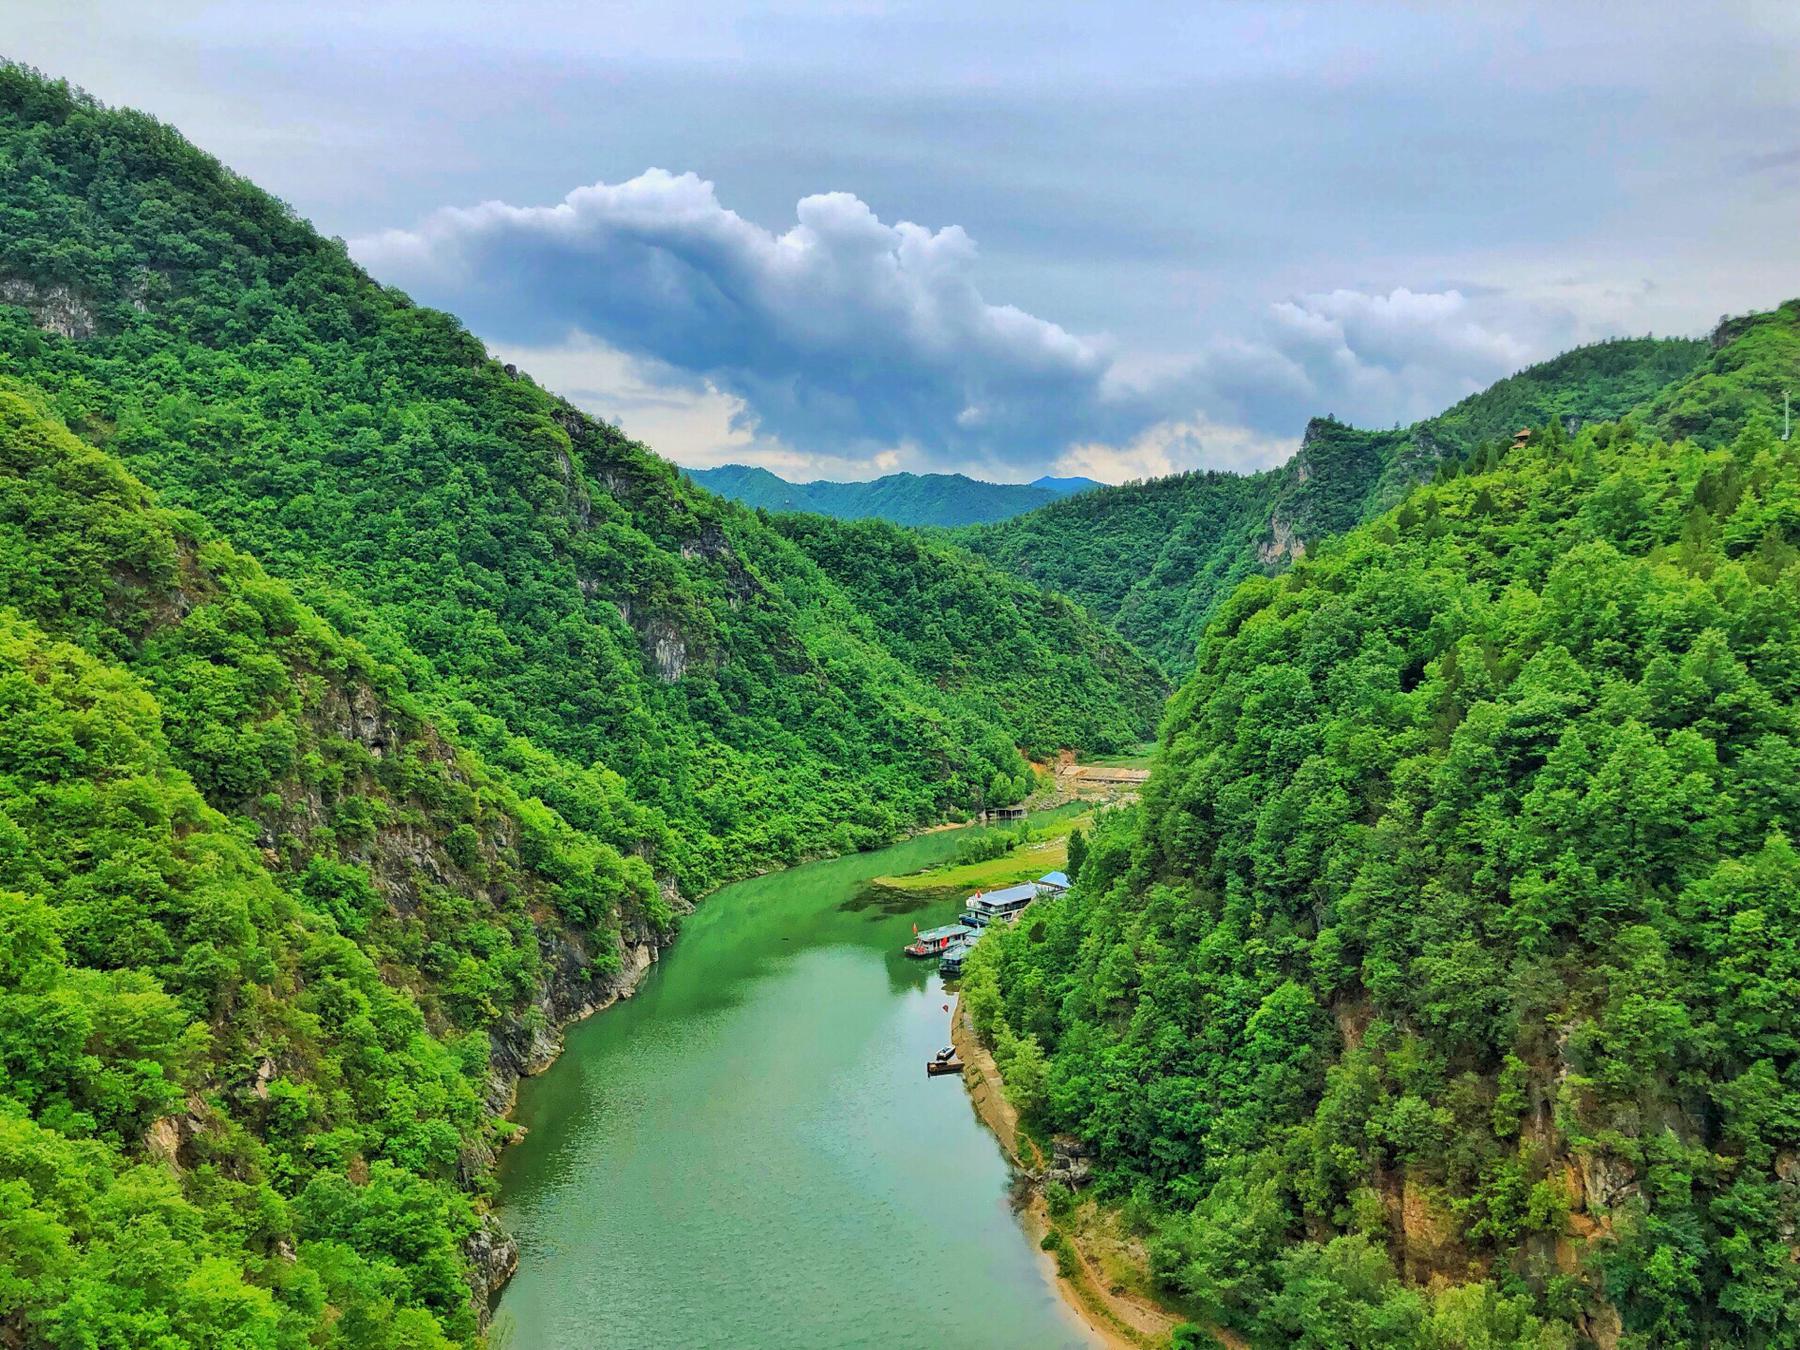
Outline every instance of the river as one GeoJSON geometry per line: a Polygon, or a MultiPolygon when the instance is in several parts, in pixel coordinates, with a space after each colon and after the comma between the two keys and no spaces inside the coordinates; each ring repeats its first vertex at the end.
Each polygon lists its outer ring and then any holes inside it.
{"type": "Polygon", "coordinates": [[[1079,1347],[1093,1342],[1052,1288],[1045,1259],[1028,1240],[1010,1207],[1010,1172],[995,1140],[978,1122],[956,1077],[926,1079],[923,1062],[948,1040],[947,998],[933,963],[900,955],[913,930],[953,920],[954,898],[904,914],[869,904],[868,879],[918,869],[950,857],[959,834],[940,831],[876,852],[810,864],[727,887],[705,900],[633,998],[570,1029],[564,1056],[545,1074],[522,1085],[516,1117],[530,1132],[501,1162],[501,1219],[521,1242],[521,1265],[495,1312],[495,1343],[507,1350],[574,1350],[579,1347],[1079,1347]]]}

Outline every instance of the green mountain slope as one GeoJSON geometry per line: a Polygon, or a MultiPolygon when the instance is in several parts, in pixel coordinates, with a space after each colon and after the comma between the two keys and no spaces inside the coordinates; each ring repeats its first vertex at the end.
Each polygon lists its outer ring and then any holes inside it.
{"type": "Polygon", "coordinates": [[[1046,756],[1066,746],[1121,748],[1133,743],[1136,727],[1155,725],[1168,689],[1159,677],[1146,677],[1142,659],[1109,629],[1091,622],[1072,601],[1036,588],[947,543],[882,521],[839,522],[811,514],[776,517],[775,526],[805,552],[868,615],[883,646],[942,689],[992,704],[1029,750],[1046,756]],[[1053,703],[1043,699],[1045,687],[1063,691],[1053,703]],[[1133,696],[1123,707],[1116,691],[1130,691],[1133,696]]]}
{"type": "Polygon", "coordinates": [[[1455,463],[1508,441],[1517,429],[1556,420],[1596,421],[1621,416],[1697,365],[1707,346],[1700,340],[1630,339],[1582,347],[1515,375],[1431,418],[1404,429],[1365,432],[1327,417],[1309,422],[1298,453],[1282,467],[1257,474],[1194,473],[1091,492],[1014,519],[961,532],[959,542],[1004,567],[1087,604],[1172,671],[1191,666],[1194,644],[1212,609],[1244,578],[1278,571],[1323,539],[1387,509],[1413,484],[1432,477],[1442,462],[1455,463]]]}
{"type": "Polygon", "coordinates": [[[728,465],[708,470],[685,470],[690,479],[711,491],[751,506],[774,512],[806,512],[839,519],[875,518],[903,525],[952,527],[995,521],[1016,516],[1097,485],[1086,479],[1041,479],[1032,484],[997,484],[972,479],[960,474],[893,474],[865,482],[814,481],[794,484],[758,466],[728,465]]]}
{"type": "MultiPolygon", "coordinates": [[[[976,685],[951,692],[893,657],[864,612],[796,548],[750,511],[693,488],[671,466],[497,364],[451,319],[380,288],[289,212],[146,117],[103,109],[16,68],[0,73],[0,291],[3,368],[41,387],[71,426],[118,455],[171,503],[194,509],[406,675],[502,766],[513,769],[517,738],[549,756],[518,765],[519,783],[579,817],[552,779],[600,764],[672,825],[671,864],[691,895],[744,870],[889,839],[901,828],[1020,790],[1022,728],[997,712],[1003,701],[976,685]]],[[[1080,686],[1110,725],[1130,719],[1157,675],[1129,661],[1080,686]]],[[[1036,688],[1035,727],[1073,691],[1048,679],[1036,688]]],[[[1059,646],[1083,650],[1090,618],[1068,609],[1059,646]]]]}
{"type": "Polygon", "coordinates": [[[1800,855],[1800,447],[1779,440],[1765,417],[1770,373],[1800,361],[1800,304],[1750,322],[1694,376],[1652,402],[1659,421],[1705,410],[1706,443],[1655,439],[1633,418],[1564,434],[1558,422],[1484,468],[1415,490],[1395,509],[1325,545],[1280,578],[1252,578],[1218,608],[1169,716],[1141,811],[1102,829],[1070,895],[977,949],[965,995],[1039,1129],[1069,1129],[1096,1145],[1103,1189],[1134,1200],[1159,1276],[1202,1317],[1264,1345],[1467,1347],[1786,1345],[1800,1341],[1800,855]]]}
{"type": "Polygon", "coordinates": [[[163,509],[117,462],[78,441],[19,389],[0,385],[0,1339],[9,1345],[427,1346],[469,1342],[508,1249],[480,1213],[479,1198],[513,1082],[549,1051],[548,1030],[628,985],[669,934],[678,902],[664,878],[669,831],[603,773],[581,776],[586,831],[527,798],[430,720],[393,671],[192,519],[163,509]]]}

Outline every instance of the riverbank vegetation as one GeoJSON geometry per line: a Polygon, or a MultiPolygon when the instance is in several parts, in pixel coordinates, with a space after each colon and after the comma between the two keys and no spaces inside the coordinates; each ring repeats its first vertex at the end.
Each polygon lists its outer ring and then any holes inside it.
{"type": "Polygon", "coordinates": [[[953,858],[932,868],[906,875],[879,878],[877,885],[902,890],[966,890],[992,889],[1039,878],[1049,871],[1069,869],[1073,859],[1085,855],[1086,834],[1093,829],[1096,817],[1113,808],[1091,802],[1075,801],[1039,814],[1013,828],[993,828],[972,832],[953,858]]]}
{"type": "Polygon", "coordinates": [[[1494,448],[1278,576],[1241,585],[1206,627],[1193,674],[1173,701],[1141,813],[1101,823],[1074,893],[983,939],[964,965],[964,999],[1026,1115],[1095,1147],[1099,1190],[1143,1223],[1156,1276],[1207,1321],[1261,1345],[1465,1347],[1785,1345],[1800,1337],[1795,1225],[1800,1216],[1800,1029],[1792,996],[1799,914],[1800,450],[1776,437],[1782,382],[1800,363],[1800,303],[1728,326],[1699,372],[1626,419],[1567,430],[1551,420],[1518,449],[1494,448]]]}

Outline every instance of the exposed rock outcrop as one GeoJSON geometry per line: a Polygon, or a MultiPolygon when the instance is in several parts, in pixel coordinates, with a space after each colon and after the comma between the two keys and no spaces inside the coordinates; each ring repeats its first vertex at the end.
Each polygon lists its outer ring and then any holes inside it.
{"type": "Polygon", "coordinates": [[[67,339],[80,340],[92,337],[97,330],[97,320],[90,303],[70,287],[56,283],[44,284],[21,278],[0,279],[0,303],[21,306],[31,313],[35,323],[44,330],[67,339]]]}
{"type": "Polygon", "coordinates": [[[1273,568],[1303,557],[1306,551],[1304,541],[1299,537],[1293,523],[1277,513],[1270,523],[1270,536],[1258,545],[1258,558],[1265,567],[1273,568]]]}
{"type": "Polygon", "coordinates": [[[465,1243],[465,1250],[470,1266],[469,1278],[477,1309],[489,1309],[494,1300],[519,1267],[520,1252],[517,1241],[505,1232],[490,1214],[484,1217],[481,1224],[465,1243]]]}
{"type": "Polygon", "coordinates": [[[1053,1140],[1053,1153],[1050,1165],[1043,1174],[1045,1182],[1054,1182],[1075,1190],[1086,1186],[1092,1179],[1092,1150],[1085,1142],[1071,1135],[1056,1135],[1053,1140]]]}
{"type": "Polygon", "coordinates": [[[688,664],[688,649],[686,641],[674,624],[667,620],[657,619],[648,622],[641,631],[646,653],[659,679],[666,683],[677,683],[684,677],[688,664]]]}

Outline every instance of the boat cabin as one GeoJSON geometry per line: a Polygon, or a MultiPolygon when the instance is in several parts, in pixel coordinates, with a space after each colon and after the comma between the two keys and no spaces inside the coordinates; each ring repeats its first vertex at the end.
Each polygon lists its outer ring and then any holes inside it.
{"type": "Polygon", "coordinates": [[[1038,895],[1037,884],[1027,882],[985,893],[977,893],[970,897],[962,920],[965,926],[980,928],[997,920],[1011,922],[1038,895]]]}
{"type": "Polygon", "coordinates": [[[959,940],[946,947],[941,954],[939,962],[939,970],[942,975],[952,977],[959,975],[964,961],[974,945],[970,940],[959,940]]]}
{"type": "Polygon", "coordinates": [[[958,940],[972,936],[975,931],[964,925],[957,923],[928,930],[916,935],[914,941],[903,949],[906,955],[917,957],[937,956],[958,940]]]}

